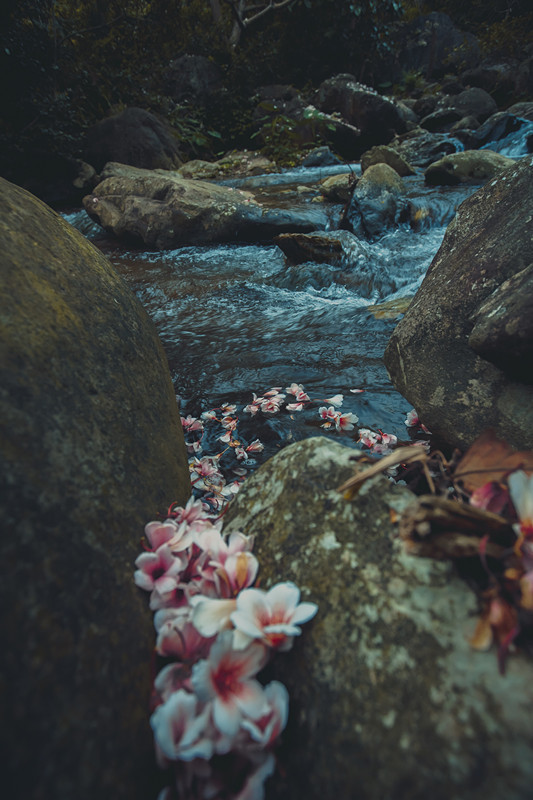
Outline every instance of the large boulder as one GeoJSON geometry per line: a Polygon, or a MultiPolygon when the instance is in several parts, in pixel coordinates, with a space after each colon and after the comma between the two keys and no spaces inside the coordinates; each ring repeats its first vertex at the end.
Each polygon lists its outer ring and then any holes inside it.
{"type": "Polygon", "coordinates": [[[394,168],[384,163],[378,163],[368,167],[356,185],[342,223],[357,236],[365,238],[374,238],[380,235],[388,228],[393,226],[398,222],[400,214],[405,205],[401,198],[405,192],[402,180],[394,168]]]}
{"type": "Polygon", "coordinates": [[[302,600],[317,602],[319,609],[315,619],[304,626],[291,651],[273,660],[268,676],[281,680],[289,689],[290,715],[280,753],[281,767],[266,796],[281,800],[337,798],[341,800],[421,800],[429,797],[440,800],[522,800],[529,795],[533,773],[533,733],[529,716],[533,693],[533,664],[523,656],[513,655],[507,661],[507,675],[499,675],[496,652],[482,653],[472,650],[467,640],[475,626],[477,598],[447,563],[417,558],[403,553],[390,514],[402,512],[414,499],[408,489],[379,476],[365,484],[353,501],[347,501],[336,489],[353,473],[354,451],[322,436],[288,446],[250,477],[228,510],[226,530],[238,529],[254,536],[262,586],[266,589],[278,581],[293,580],[302,590],[302,600]]]}
{"type": "Polygon", "coordinates": [[[133,107],[100,121],[90,128],[86,135],[85,158],[99,172],[107,162],[112,161],[148,169],[173,169],[181,164],[177,138],[170,127],[163,120],[146,110],[133,107]]]}
{"type": "Polygon", "coordinates": [[[438,107],[445,109],[453,109],[462,117],[471,115],[482,122],[498,110],[496,103],[490,94],[481,88],[475,87],[471,87],[457,94],[446,96],[439,101],[438,107]]]}
{"type": "Polygon", "coordinates": [[[525,385],[506,373],[506,364],[501,368],[475,353],[468,342],[471,331],[478,322],[476,312],[501,285],[531,264],[531,209],[533,205],[533,157],[527,157],[507,169],[462,203],[425,278],[408,311],[393,333],[385,354],[385,363],[395,386],[418,411],[425,425],[452,445],[465,448],[486,428],[490,427],[516,448],[533,448],[533,387],[525,385]]]}
{"type": "Polygon", "coordinates": [[[190,492],[187,460],[178,410],[166,359],[153,325],[135,297],[104,256],[52,210],[20,188],[0,180],[1,278],[0,413],[0,557],[4,568],[0,587],[2,670],[0,679],[1,747],[4,758],[3,785],[7,796],[34,800],[92,800],[96,797],[145,800],[154,795],[152,744],[148,721],[150,690],[150,656],[154,640],[151,616],[132,576],[144,524],[174,501],[185,502],[190,492]]]}
{"type": "Polygon", "coordinates": [[[360,131],[359,154],[354,153],[353,158],[359,155],[371,146],[390,142],[395,133],[400,133],[406,130],[406,124],[401,113],[393,101],[377,93],[374,89],[357,82],[353,75],[341,74],[324,81],[320,86],[315,96],[315,106],[326,113],[339,112],[348,123],[357,127],[360,131]]]}
{"type": "Polygon", "coordinates": [[[514,164],[515,160],[490,150],[469,150],[451,154],[431,164],[426,169],[424,175],[426,183],[432,185],[456,185],[462,183],[482,183],[494,177],[514,164]]]}
{"type": "Polygon", "coordinates": [[[247,192],[198,180],[187,179],[161,170],[145,170],[109,163],[101,174],[101,181],[83,201],[87,213],[108,231],[120,238],[143,242],[146,246],[164,249],[183,245],[242,240],[250,241],[269,240],[276,234],[292,231],[309,232],[318,227],[311,213],[265,208],[247,192]]]}

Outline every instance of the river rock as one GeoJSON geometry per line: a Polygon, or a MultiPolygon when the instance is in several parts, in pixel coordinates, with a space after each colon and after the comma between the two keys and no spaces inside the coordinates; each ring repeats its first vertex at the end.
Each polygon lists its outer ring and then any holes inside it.
{"type": "Polygon", "coordinates": [[[423,168],[443,157],[449,154],[456,152],[456,145],[445,134],[439,133],[432,133],[421,128],[418,128],[396,138],[391,142],[391,146],[412,166],[423,168]]]}
{"type": "Polygon", "coordinates": [[[506,676],[499,675],[496,652],[474,652],[467,641],[475,626],[477,602],[473,593],[447,563],[405,555],[399,542],[390,512],[401,513],[414,499],[409,490],[380,476],[366,483],[353,501],[348,501],[336,490],[353,472],[355,451],[320,436],[287,447],[250,477],[228,510],[226,527],[254,535],[263,589],[281,581],[293,581],[302,589],[302,600],[318,603],[317,617],[305,624],[291,651],[277,656],[270,665],[268,679],[275,677],[288,687],[291,713],[280,752],[281,767],[266,796],[278,800],[338,798],[413,800],[431,797],[437,800],[522,800],[528,795],[533,775],[533,734],[530,721],[530,705],[533,700],[533,663],[520,655],[509,656],[506,676]]]}
{"type": "Polygon", "coordinates": [[[371,166],[375,164],[382,163],[388,164],[393,169],[402,177],[416,174],[414,170],[411,166],[394,148],[384,145],[380,145],[372,148],[364,153],[361,158],[361,169],[363,173],[371,166]]]}
{"type": "Polygon", "coordinates": [[[445,132],[450,130],[452,126],[462,118],[460,112],[453,108],[442,108],[434,111],[420,120],[420,127],[421,127],[431,132],[445,132]]]}
{"type": "Polygon", "coordinates": [[[514,160],[490,150],[468,150],[462,152],[451,154],[431,164],[424,172],[425,182],[430,185],[454,185],[462,183],[479,183],[487,181],[515,164],[514,160]]]}
{"type": "Polygon", "coordinates": [[[397,223],[400,213],[403,208],[401,197],[404,192],[402,180],[394,169],[384,162],[369,166],[355,186],[349,205],[346,212],[343,224],[359,237],[373,238],[383,233],[385,229],[397,223]]]}
{"type": "Polygon", "coordinates": [[[291,264],[298,264],[309,262],[325,263],[337,266],[351,266],[368,259],[368,253],[365,247],[353,233],[345,230],[318,232],[310,234],[282,234],[274,239],[274,243],[281,249],[291,264]]]}
{"type": "Polygon", "coordinates": [[[489,93],[478,87],[471,87],[457,94],[445,96],[438,102],[438,107],[447,110],[454,110],[461,117],[472,115],[482,122],[498,110],[496,103],[489,93]]]}
{"type": "Polygon", "coordinates": [[[512,114],[521,118],[533,121],[533,102],[529,101],[523,101],[514,104],[507,109],[507,113],[512,114]]]}
{"type": "Polygon", "coordinates": [[[349,123],[360,129],[361,135],[359,155],[368,147],[378,144],[386,144],[391,141],[395,133],[402,133],[406,128],[402,115],[391,100],[379,94],[369,87],[357,82],[353,75],[341,74],[324,81],[320,86],[315,96],[315,105],[321,110],[328,113],[337,112],[349,123]]]}
{"type": "Polygon", "coordinates": [[[173,501],[186,502],[190,492],[187,458],[176,400],[164,354],[153,325],[136,298],[104,256],[57,214],[24,190],[0,180],[1,275],[0,416],[0,557],[4,566],[0,592],[2,655],[0,743],[4,757],[3,785],[7,796],[30,800],[115,798],[144,800],[154,794],[152,742],[148,722],[150,658],[155,638],[145,596],[134,586],[132,576],[144,525],[173,501]]]}
{"type": "Polygon", "coordinates": [[[265,241],[282,232],[310,232],[318,227],[311,214],[265,208],[247,192],[198,180],[190,180],[162,170],[145,170],[109,163],[101,174],[101,183],[82,201],[89,216],[117,237],[142,242],[147,246],[165,249],[183,245],[242,240],[251,241],[265,241]]]}
{"type": "Polygon", "coordinates": [[[173,169],[181,163],[177,138],[165,122],[150,112],[139,108],[127,108],[120,113],[102,120],[88,130],[86,137],[85,158],[99,172],[107,162],[112,161],[148,169],[173,169]]]}
{"type": "Polygon", "coordinates": [[[427,427],[450,444],[465,449],[486,428],[493,427],[497,434],[518,449],[533,448],[533,387],[514,381],[494,365],[474,352],[467,341],[473,328],[472,316],[498,287],[531,264],[533,189],[533,157],[526,157],[507,169],[461,204],[455,218],[448,227],[444,240],[406,315],[395,329],[385,353],[385,363],[394,384],[416,409],[427,427]]]}
{"type": "Polygon", "coordinates": [[[506,137],[510,134],[520,130],[528,124],[517,115],[506,112],[497,112],[491,116],[473,132],[471,139],[472,143],[472,147],[480,148],[490,142],[495,142],[506,137]]]}
{"type": "Polygon", "coordinates": [[[336,203],[347,203],[350,199],[356,180],[355,173],[349,172],[330,176],[321,180],[318,187],[321,193],[326,199],[336,203]]]}
{"type": "Polygon", "coordinates": [[[508,375],[524,382],[533,383],[533,263],[502,283],[480,306],[471,317],[473,327],[469,337],[469,344],[477,354],[495,364],[508,375]]]}
{"type": "Polygon", "coordinates": [[[177,171],[178,175],[184,178],[202,180],[217,180],[253,176],[277,171],[276,165],[269,159],[259,153],[251,151],[234,151],[226,154],[221,158],[213,162],[197,159],[189,161],[180,167],[177,171]]]}

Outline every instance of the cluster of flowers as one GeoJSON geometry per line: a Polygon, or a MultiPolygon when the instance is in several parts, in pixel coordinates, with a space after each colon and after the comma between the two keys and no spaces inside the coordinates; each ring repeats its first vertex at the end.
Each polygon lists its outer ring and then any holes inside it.
{"type": "MultiPolygon", "coordinates": [[[[205,512],[220,512],[239,490],[250,466],[255,464],[254,457],[265,449],[263,444],[258,438],[248,444],[243,444],[237,430],[239,422],[236,405],[227,404],[202,413],[199,419],[190,415],[181,418],[186,438],[186,445],[191,457],[189,464],[193,488],[201,492],[205,512]],[[202,455],[205,426],[211,423],[218,423],[223,431],[217,438],[225,448],[216,455],[202,455]],[[233,470],[233,480],[228,482],[220,467],[220,460],[227,452],[232,452],[237,462],[233,470]]],[[[301,384],[291,383],[283,392],[280,386],[272,388],[260,395],[253,394],[253,400],[243,408],[243,412],[255,416],[260,412],[265,415],[272,415],[284,410],[290,412],[299,412],[319,402],[329,403],[318,408],[322,428],[342,432],[353,431],[359,418],[353,413],[342,413],[338,410],[345,400],[341,393],[322,400],[314,400],[308,395],[301,384]],[[288,394],[294,399],[291,403],[286,400],[288,394]]],[[[366,428],[358,428],[358,441],[376,455],[388,454],[397,445],[397,436],[380,431],[376,432],[366,428]]],[[[409,427],[419,427],[428,432],[421,424],[415,411],[410,411],[404,423],[409,427]]],[[[363,389],[350,389],[353,394],[362,393],[363,389]]]]}
{"type": "MultiPolygon", "coordinates": [[[[146,549],[136,560],[135,583],[150,594],[150,607],[155,613],[154,622],[157,634],[156,653],[167,662],[154,680],[154,710],[151,719],[158,763],[164,768],[175,765],[174,787],[180,798],[217,798],[222,796],[222,778],[210,767],[213,756],[231,758],[231,770],[239,768],[242,781],[232,800],[260,800],[263,796],[263,783],[274,767],[272,750],[288,719],[288,697],[286,688],[276,680],[263,687],[255,677],[275,652],[290,650],[294,637],[301,633],[300,624],[312,618],[318,609],[315,603],[301,602],[299,588],[291,582],[279,583],[267,591],[254,587],[259,564],[252,552],[253,538],[236,531],[227,536],[222,533],[222,522],[207,515],[200,500],[191,498],[184,508],[171,506],[166,520],[145,525],[146,549]]],[[[170,798],[173,790],[167,789],[159,797],[170,798]]]]}

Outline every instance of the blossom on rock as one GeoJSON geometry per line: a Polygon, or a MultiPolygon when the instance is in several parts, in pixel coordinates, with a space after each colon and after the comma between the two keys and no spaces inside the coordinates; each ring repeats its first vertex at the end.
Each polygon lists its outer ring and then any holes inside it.
{"type": "Polygon", "coordinates": [[[244,646],[248,640],[259,640],[270,647],[282,651],[288,651],[292,646],[294,637],[301,634],[300,624],[309,620],[316,614],[318,607],[315,603],[307,602],[300,603],[300,590],[293,582],[281,582],[267,591],[256,588],[245,589],[238,594],[236,609],[231,615],[231,619],[236,629],[234,640],[236,646],[244,646]]]}
{"type": "Polygon", "coordinates": [[[244,715],[253,719],[261,719],[268,706],[262,686],[254,677],[265,664],[268,657],[266,648],[256,642],[252,642],[246,649],[236,650],[232,647],[233,637],[230,631],[220,634],[212,647],[208,658],[195,664],[192,671],[192,685],[197,696],[203,702],[212,701],[213,723],[222,734],[233,736],[238,732],[244,715]]]}
{"type": "Polygon", "coordinates": [[[278,681],[273,681],[264,688],[265,696],[268,704],[264,714],[258,720],[244,719],[241,727],[248,732],[254,746],[264,749],[272,747],[275,742],[286,726],[288,717],[289,697],[286,687],[278,681]]]}
{"type": "Polygon", "coordinates": [[[213,743],[206,733],[209,721],[210,708],[201,705],[194,695],[181,689],[171,694],[167,701],[158,706],[152,715],[150,722],[154,733],[156,743],[165,757],[171,761],[180,760],[189,761],[196,758],[209,759],[213,754],[213,743]]]}
{"type": "Polygon", "coordinates": [[[137,586],[147,591],[156,591],[163,596],[172,592],[177,586],[180,575],[185,567],[185,561],[180,557],[174,556],[169,546],[165,543],[154,552],[146,552],[138,556],[135,562],[137,569],[134,574],[134,580],[137,586]]]}

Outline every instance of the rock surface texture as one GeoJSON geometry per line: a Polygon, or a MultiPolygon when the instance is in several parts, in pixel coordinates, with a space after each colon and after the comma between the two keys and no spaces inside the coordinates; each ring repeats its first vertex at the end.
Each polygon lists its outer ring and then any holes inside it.
{"type": "Polygon", "coordinates": [[[144,525],[175,500],[185,502],[191,490],[182,430],[166,359],[153,325],[132,293],[104,256],[48,207],[23,190],[1,180],[0,407],[0,517],[1,521],[0,556],[4,569],[0,589],[2,651],[0,676],[1,746],[4,757],[3,785],[7,796],[35,800],[145,799],[154,795],[152,742],[148,722],[150,687],[149,661],[154,639],[151,616],[132,576],[144,525]]]}
{"type": "Polygon", "coordinates": [[[119,114],[101,120],[88,131],[85,156],[87,161],[99,172],[109,160],[147,169],[173,169],[181,163],[179,153],[178,142],[171,129],[162,119],[143,109],[133,107],[126,109],[119,114]]]}
{"type": "Polygon", "coordinates": [[[475,352],[468,342],[475,324],[480,325],[479,310],[500,287],[531,264],[533,237],[533,157],[527,157],[507,169],[462,203],[407,313],[393,333],[385,354],[385,363],[395,387],[414,405],[425,425],[452,445],[465,448],[486,428],[493,427],[500,436],[519,449],[533,447],[533,388],[515,380],[513,376],[515,360],[510,359],[511,375],[504,362],[501,369],[475,352]]]}
{"type": "Polygon", "coordinates": [[[302,599],[316,602],[320,608],[313,621],[305,625],[291,652],[277,656],[268,672],[288,686],[291,713],[280,756],[282,767],[267,796],[279,800],[338,798],[342,800],[424,800],[429,797],[439,800],[522,800],[527,797],[533,776],[533,734],[530,722],[533,664],[517,654],[509,658],[506,676],[499,675],[496,654],[473,652],[467,640],[474,628],[477,602],[471,590],[457,577],[448,563],[410,557],[403,552],[390,519],[390,509],[400,512],[414,500],[410,492],[380,476],[364,485],[355,500],[348,502],[335,489],[353,473],[353,451],[321,436],[289,446],[250,477],[230,508],[225,529],[236,528],[253,535],[264,589],[281,580],[293,580],[302,590],[302,599]]]}
{"type": "Polygon", "coordinates": [[[83,201],[87,213],[108,231],[120,238],[141,241],[147,246],[163,249],[184,245],[243,240],[249,241],[268,240],[277,234],[290,231],[309,232],[317,227],[311,214],[264,208],[249,192],[196,180],[190,180],[162,170],[142,170],[110,162],[101,174],[101,181],[83,201]]]}
{"type": "Polygon", "coordinates": [[[456,185],[460,183],[478,183],[489,180],[516,162],[512,159],[490,150],[470,150],[462,152],[451,154],[433,163],[426,169],[424,174],[426,183],[432,185],[456,185]]]}

